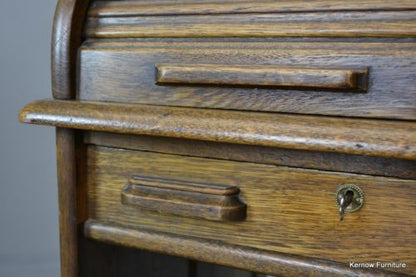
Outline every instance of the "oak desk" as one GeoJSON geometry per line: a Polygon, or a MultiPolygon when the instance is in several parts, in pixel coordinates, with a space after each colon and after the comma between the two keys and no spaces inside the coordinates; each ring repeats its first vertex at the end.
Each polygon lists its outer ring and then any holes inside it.
{"type": "Polygon", "coordinates": [[[193,0],[173,1],[103,1],[59,0],[56,12],[52,44],[52,76],[53,100],[41,100],[28,104],[20,113],[21,122],[57,126],[57,132],[62,276],[201,276],[210,270],[210,276],[253,276],[257,273],[280,276],[391,276],[416,275],[416,3],[412,0],[380,1],[216,1],[193,0]],[[201,262],[236,268],[246,271],[220,269],[201,262]]]}

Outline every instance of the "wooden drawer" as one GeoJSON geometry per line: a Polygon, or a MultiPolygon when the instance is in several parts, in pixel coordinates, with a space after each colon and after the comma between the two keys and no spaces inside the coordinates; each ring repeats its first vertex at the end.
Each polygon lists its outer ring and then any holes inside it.
{"type": "Polygon", "coordinates": [[[80,53],[80,76],[78,96],[81,100],[127,102],[150,104],[245,110],[380,118],[416,119],[416,93],[414,83],[416,68],[415,44],[406,42],[381,43],[377,42],[356,42],[352,43],[338,42],[219,42],[186,42],[174,41],[168,42],[135,40],[127,42],[117,41],[92,41],[84,43],[80,53]]]}
{"type": "MultiPolygon", "coordinates": [[[[88,146],[87,159],[88,218],[96,221],[118,224],[132,230],[140,228],[186,236],[207,239],[265,250],[319,258],[347,264],[351,262],[402,262],[408,266],[404,269],[387,269],[416,274],[416,243],[414,239],[416,230],[416,195],[415,191],[416,181],[361,175],[298,169],[277,166],[189,157],[127,150],[96,146],[88,146]],[[365,204],[358,212],[347,214],[344,221],[339,220],[338,209],[335,203],[335,192],[340,185],[345,183],[358,185],[365,194],[365,204]],[[166,200],[179,204],[185,198],[176,192],[186,190],[207,196],[200,198],[200,202],[188,201],[187,212],[195,208],[193,212],[186,214],[177,209],[166,209],[166,200]],[[216,200],[208,199],[214,195],[220,195],[224,207],[233,207],[243,212],[237,217],[217,217],[231,211],[219,210],[216,200]],[[148,184],[140,181],[145,175],[147,180],[156,178],[171,186],[148,184]],[[155,199],[165,200],[158,208],[151,202],[155,199]],[[226,198],[237,193],[240,189],[240,200],[226,198]],[[137,192],[131,191],[134,184],[139,184],[137,192]],[[189,183],[205,184],[202,189],[189,183]],[[126,201],[126,196],[139,201],[126,201]],[[157,190],[139,190],[157,187],[157,190]],[[130,181],[135,175],[138,182],[130,181]],[[200,214],[195,213],[199,206],[200,214]]],[[[122,235],[112,240],[120,243],[123,239],[122,235]]]]}

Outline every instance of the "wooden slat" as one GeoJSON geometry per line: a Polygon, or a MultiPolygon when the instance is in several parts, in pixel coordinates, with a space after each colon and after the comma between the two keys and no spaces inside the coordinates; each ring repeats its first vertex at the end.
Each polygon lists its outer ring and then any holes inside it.
{"type": "Polygon", "coordinates": [[[317,151],[333,152],[408,159],[416,160],[416,124],[411,122],[399,122],[378,120],[346,119],[324,117],[302,116],[262,113],[250,113],[231,111],[153,106],[128,104],[49,100],[40,100],[30,104],[21,111],[20,121],[27,123],[50,125],[60,127],[131,134],[144,134],[149,135],[254,145],[317,151]]]}
{"type": "Polygon", "coordinates": [[[381,12],[364,12],[300,13],[250,14],[246,15],[238,14],[209,16],[205,15],[191,15],[179,17],[169,16],[146,16],[124,17],[88,17],[85,30],[87,38],[112,38],[173,37],[416,37],[416,11],[383,11],[381,12]]]}
{"type": "Polygon", "coordinates": [[[154,2],[154,3],[134,1],[98,1],[94,2],[89,11],[89,16],[118,16],[161,15],[217,14],[254,13],[271,13],[294,12],[329,11],[347,11],[370,10],[395,10],[416,9],[415,4],[413,0],[400,0],[392,2],[388,1],[372,0],[359,1],[357,0],[343,1],[339,0],[297,1],[286,1],[235,1],[229,2],[207,1],[196,3],[188,3],[184,2],[180,4],[172,3],[154,2]]]}
{"type": "Polygon", "coordinates": [[[121,39],[89,39],[83,42],[81,49],[83,50],[106,49],[110,51],[133,51],[137,48],[171,49],[177,49],[185,51],[201,49],[227,49],[234,50],[245,49],[247,50],[254,49],[258,51],[265,50],[292,50],[296,51],[303,50],[311,51],[313,53],[336,53],[340,51],[350,51],[346,54],[365,53],[370,54],[375,52],[380,53],[393,53],[399,51],[409,52],[415,50],[415,43],[407,39],[399,40],[394,38],[379,40],[360,40],[360,44],[357,40],[346,40],[322,39],[319,41],[302,39],[301,41],[294,39],[289,40],[275,39],[250,39],[250,40],[234,38],[235,39],[225,38],[210,39],[209,41],[203,40],[177,39],[172,38],[163,40],[155,38],[156,39],[133,39],[129,40],[121,39]],[[387,49],[386,42],[389,46],[387,49]]]}
{"type": "MultiPolygon", "coordinates": [[[[328,261],[297,256],[268,251],[260,250],[254,248],[237,246],[210,240],[191,238],[165,233],[145,230],[124,228],[123,226],[92,220],[88,220],[85,225],[85,235],[90,238],[118,244],[125,246],[164,253],[176,256],[180,256],[206,262],[235,267],[246,270],[281,276],[313,276],[317,277],[322,276],[344,276],[364,276],[370,272],[363,270],[353,270],[343,264],[328,261]]],[[[405,276],[400,274],[396,274],[392,272],[387,273],[376,269],[371,269],[371,276],[405,276]]]]}

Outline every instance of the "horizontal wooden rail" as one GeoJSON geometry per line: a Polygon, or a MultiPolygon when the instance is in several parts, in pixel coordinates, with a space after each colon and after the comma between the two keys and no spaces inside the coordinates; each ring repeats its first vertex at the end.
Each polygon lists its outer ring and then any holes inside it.
{"type": "Polygon", "coordinates": [[[218,5],[218,1],[206,1],[198,3],[181,3],[181,5],[174,3],[164,3],[158,2],[154,3],[131,1],[99,1],[93,2],[89,12],[89,16],[142,16],[165,15],[182,15],[197,14],[201,15],[212,14],[258,13],[277,13],[300,12],[333,11],[388,10],[416,9],[413,0],[397,0],[393,2],[387,1],[383,2],[379,0],[352,0],[348,1],[338,0],[318,0],[307,2],[285,0],[283,1],[245,1],[225,2],[218,5]]]}
{"type": "Polygon", "coordinates": [[[27,123],[50,125],[59,127],[130,134],[138,134],[191,139],[240,144],[258,145],[271,147],[343,153],[416,160],[416,123],[397,121],[353,119],[266,113],[187,108],[133,104],[47,100],[39,100],[28,105],[20,112],[20,121],[27,123]]]}
{"type": "Polygon", "coordinates": [[[407,276],[375,269],[369,271],[358,269],[351,269],[347,265],[324,260],[310,258],[276,252],[262,250],[249,247],[239,246],[213,240],[195,238],[147,230],[129,228],[109,223],[105,223],[89,219],[84,226],[84,233],[86,237],[102,241],[109,242],[135,248],[158,252],[175,256],[179,256],[205,262],[235,267],[246,270],[268,274],[282,276],[360,276],[407,276]]]}
{"type": "Polygon", "coordinates": [[[167,85],[171,84],[180,85],[216,85],[268,87],[301,89],[306,88],[314,88],[332,90],[341,90],[366,91],[367,87],[368,69],[336,69],[285,67],[269,65],[232,65],[210,64],[157,64],[156,69],[157,73],[156,78],[157,85],[167,85]]]}
{"type": "Polygon", "coordinates": [[[177,16],[171,16],[167,18],[163,16],[111,16],[101,17],[89,16],[86,21],[85,34],[86,38],[133,38],[156,37],[176,38],[193,37],[197,38],[216,37],[257,37],[261,38],[282,37],[416,37],[416,29],[415,10],[387,11],[361,11],[298,13],[272,13],[262,14],[258,13],[246,14],[218,14],[214,16],[199,15],[177,16]]]}

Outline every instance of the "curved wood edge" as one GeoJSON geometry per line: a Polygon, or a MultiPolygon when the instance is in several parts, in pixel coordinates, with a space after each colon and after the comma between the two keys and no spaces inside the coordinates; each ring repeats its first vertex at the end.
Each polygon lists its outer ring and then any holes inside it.
{"type": "MultiPolygon", "coordinates": [[[[78,203],[77,196],[77,175],[76,150],[77,138],[73,130],[57,128],[56,133],[56,143],[58,178],[59,215],[60,235],[60,250],[61,272],[61,277],[77,277],[79,274],[78,255],[78,240],[77,207],[78,203]]],[[[55,99],[74,99],[76,90],[76,65],[78,49],[82,40],[82,29],[89,1],[87,0],[59,0],[57,4],[54,19],[51,44],[51,66],[52,94],[55,99]]]]}
{"type": "Polygon", "coordinates": [[[280,276],[350,276],[409,276],[407,275],[373,269],[370,271],[349,268],[348,264],[344,264],[323,260],[275,252],[240,246],[212,240],[189,237],[166,233],[141,229],[134,229],[125,227],[110,223],[104,223],[99,221],[88,219],[84,225],[84,233],[86,237],[93,239],[135,248],[159,252],[165,254],[183,257],[200,261],[238,268],[250,271],[280,276]]]}
{"type": "Polygon", "coordinates": [[[241,144],[304,150],[342,153],[404,159],[416,160],[416,124],[412,122],[380,120],[356,119],[250,112],[158,106],[132,104],[49,100],[39,100],[28,105],[20,112],[20,121],[25,123],[49,125],[58,127],[129,134],[158,136],[241,144]]]}
{"type": "Polygon", "coordinates": [[[78,48],[81,44],[82,38],[82,30],[89,2],[88,0],[59,0],[55,12],[52,36],[51,55],[52,91],[53,97],[57,99],[71,99],[75,98],[76,84],[76,65],[78,48]]]}

